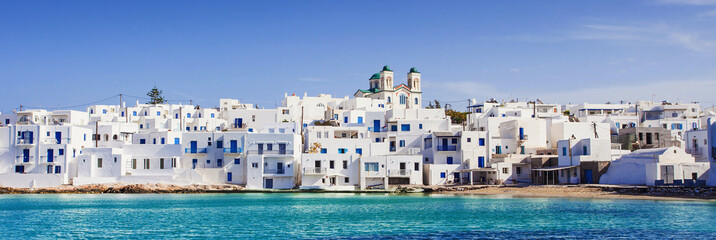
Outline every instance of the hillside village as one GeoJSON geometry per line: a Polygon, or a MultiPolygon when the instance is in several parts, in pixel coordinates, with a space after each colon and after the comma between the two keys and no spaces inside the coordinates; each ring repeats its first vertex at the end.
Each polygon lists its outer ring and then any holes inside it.
{"type": "Polygon", "coordinates": [[[716,186],[712,166],[716,161],[716,114],[695,103],[656,102],[559,104],[539,101],[470,101],[464,121],[455,124],[445,109],[434,105],[424,106],[421,84],[421,74],[415,67],[407,70],[407,83],[394,83],[394,71],[386,66],[369,78],[367,88],[357,90],[352,97],[337,98],[326,94],[315,96],[286,94],[278,108],[266,109],[234,99],[220,99],[218,108],[203,108],[198,106],[177,104],[93,105],[83,111],[30,109],[0,114],[0,186],[19,188],[36,188],[75,185],[123,183],[132,184],[155,183],[181,185],[198,184],[234,184],[250,189],[314,189],[332,191],[346,191],[370,189],[389,189],[406,185],[448,186],[457,185],[550,185],[595,184],[663,186],[716,186]]]}

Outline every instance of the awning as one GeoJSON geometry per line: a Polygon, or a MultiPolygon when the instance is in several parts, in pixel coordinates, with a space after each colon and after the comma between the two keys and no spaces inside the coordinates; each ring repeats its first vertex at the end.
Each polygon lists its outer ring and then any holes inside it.
{"type": "Polygon", "coordinates": [[[579,167],[580,166],[574,165],[576,166],[566,166],[550,167],[546,168],[532,169],[532,171],[551,171],[567,169],[579,167]]]}

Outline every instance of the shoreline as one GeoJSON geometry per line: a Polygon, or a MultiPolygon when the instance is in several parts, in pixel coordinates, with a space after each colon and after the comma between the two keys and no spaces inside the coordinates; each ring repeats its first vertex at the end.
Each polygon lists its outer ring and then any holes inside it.
{"type": "Polygon", "coordinates": [[[657,187],[635,186],[593,185],[552,185],[530,186],[429,186],[401,186],[391,190],[359,190],[343,191],[287,189],[289,190],[257,189],[246,189],[242,186],[226,184],[206,185],[189,185],[183,186],[163,184],[92,184],[83,186],[64,185],[56,187],[35,189],[0,187],[0,195],[27,194],[191,194],[214,193],[355,193],[410,194],[414,193],[425,194],[490,196],[507,196],[517,198],[559,198],[592,199],[617,199],[650,200],[691,201],[716,201],[716,187],[657,187]]]}

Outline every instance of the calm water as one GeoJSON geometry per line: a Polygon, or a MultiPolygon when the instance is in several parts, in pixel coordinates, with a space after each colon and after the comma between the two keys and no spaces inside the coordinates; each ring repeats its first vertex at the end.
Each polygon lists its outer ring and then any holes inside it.
{"type": "Polygon", "coordinates": [[[84,195],[0,195],[0,239],[55,238],[143,238],[147,239],[168,238],[389,238],[397,239],[414,238],[603,238],[661,239],[665,238],[716,239],[716,202],[693,202],[620,200],[540,199],[474,196],[357,194],[269,194],[253,193],[249,194],[198,194],[84,195]]]}

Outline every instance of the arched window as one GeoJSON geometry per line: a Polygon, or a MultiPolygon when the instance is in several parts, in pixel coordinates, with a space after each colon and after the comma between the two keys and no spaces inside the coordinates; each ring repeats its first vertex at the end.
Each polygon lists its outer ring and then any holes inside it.
{"type": "Polygon", "coordinates": [[[118,140],[118,135],[116,134],[113,135],[113,140],[118,140]]]}
{"type": "Polygon", "coordinates": [[[400,95],[400,103],[401,105],[405,105],[407,101],[407,97],[404,95],[400,95]]]}
{"type": "Polygon", "coordinates": [[[387,102],[390,103],[391,103],[391,97],[387,97],[387,102]]]}
{"type": "Polygon", "coordinates": [[[419,102],[418,98],[415,98],[414,100],[414,104],[417,105],[419,104],[419,102]]]}

